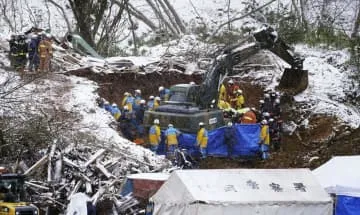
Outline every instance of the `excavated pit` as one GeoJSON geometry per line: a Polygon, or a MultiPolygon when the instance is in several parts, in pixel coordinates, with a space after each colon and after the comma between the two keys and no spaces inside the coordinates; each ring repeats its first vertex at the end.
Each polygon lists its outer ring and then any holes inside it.
{"type": "MultiPolygon", "coordinates": [[[[278,152],[272,152],[270,160],[262,161],[256,159],[249,161],[235,159],[221,158],[209,158],[200,163],[200,168],[302,168],[307,167],[314,168],[322,164],[335,155],[343,155],[360,154],[360,129],[353,131],[345,126],[339,126],[336,118],[323,115],[314,115],[309,118],[309,129],[299,128],[291,135],[287,134],[283,134],[282,150],[278,152]]],[[[97,83],[99,86],[98,92],[100,96],[111,102],[119,103],[120,105],[124,92],[132,92],[136,89],[141,89],[144,97],[147,98],[151,95],[157,95],[159,86],[169,87],[174,84],[194,82],[200,84],[202,80],[202,76],[198,74],[188,75],[176,72],[150,73],[146,74],[126,73],[113,73],[109,74],[95,73],[87,69],[68,72],[70,74],[87,78],[97,83]]],[[[237,78],[236,79],[244,93],[247,107],[258,107],[258,101],[263,97],[263,87],[251,84],[253,80],[237,78]]],[[[290,102],[286,97],[281,100],[288,103],[283,105],[283,117],[284,121],[296,121],[300,114],[294,114],[294,110],[287,110],[290,102]]]]}

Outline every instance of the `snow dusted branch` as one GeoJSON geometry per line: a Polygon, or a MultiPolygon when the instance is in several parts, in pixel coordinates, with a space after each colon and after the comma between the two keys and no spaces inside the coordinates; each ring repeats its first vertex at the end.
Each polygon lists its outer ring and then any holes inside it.
{"type": "Polygon", "coordinates": [[[72,28],[71,27],[70,22],[63,7],[61,6],[53,0],[48,0],[46,1],[52,4],[59,10],[60,10],[67,25],[68,31],[71,32],[72,32],[72,28]]]}
{"type": "Polygon", "coordinates": [[[245,15],[231,19],[228,21],[219,25],[218,27],[214,32],[211,37],[214,37],[220,30],[222,28],[230,23],[232,23],[232,22],[240,20],[260,10],[276,1],[277,0],[272,0],[267,3],[254,10],[250,11],[250,12],[245,14],[245,15]]]}

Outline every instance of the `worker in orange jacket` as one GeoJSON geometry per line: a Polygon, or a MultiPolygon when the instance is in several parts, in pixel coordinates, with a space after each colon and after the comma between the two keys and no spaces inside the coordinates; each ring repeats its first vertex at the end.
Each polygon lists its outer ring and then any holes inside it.
{"type": "Polygon", "coordinates": [[[44,37],[43,38],[39,44],[38,49],[39,56],[40,58],[40,62],[39,71],[42,72],[47,72],[49,71],[50,63],[53,53],[52,48],[51,35],[47,34],[46,34],[42,36],[44,37]]]}
{"type": "Polygon", "coordinates": [[[256,115],[254,112],[255,111],[249,110],[251,111],[247,111],[246,114],[245,112],[241,119],[241,123],[246,124],[255,124],[257,122],[256,115]]]}

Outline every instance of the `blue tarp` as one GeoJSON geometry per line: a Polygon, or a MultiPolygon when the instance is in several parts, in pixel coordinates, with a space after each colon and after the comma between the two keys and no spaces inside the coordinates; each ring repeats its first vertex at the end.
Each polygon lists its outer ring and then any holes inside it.
{"type": "MultiPolygon", "coordinates": [[[[236,139],[235,144],[233,150],[232,156],[255,156],[259,152],[260,132],[261,128],[259,124],[237,124],[232,128],[235,129],[236,139]]],[[[207,149],[210,156],[224,157],[228,156],[228,147],[225,143],[224,135],[225,127],[222,127],[208,132],[208,145],[207,149]]],[[[181,133],[178,138],[179,143],[179,147],[187,149],[190,154],[194,155],[200,155],[198,148],[196,146],[196,135],[194,134],[181,133]]],[[[162,130],[162,141],[158,149],[158,154],[165,154],[164,132],[162,130]]]]}
{"type": "Polygon", "coordinates": [[[338,195],[337,198],[336,206],[336,210],[335,214],[338,215],[359,215],[360,213],[360,197],[354,197],[342,195],[338,195]]]}

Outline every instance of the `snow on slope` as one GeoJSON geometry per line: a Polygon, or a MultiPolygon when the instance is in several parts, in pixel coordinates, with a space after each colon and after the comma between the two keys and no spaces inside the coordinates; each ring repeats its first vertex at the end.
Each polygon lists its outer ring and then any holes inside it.
{"type": "Polygon", "coordinates": [[[120,150],[128,152],[135,158],[144,161],[144,156],[152,164],[156,166],[164,162],[163,157],[154,155],[151,151],[136,145],[120,136],[118,132],[113,128],[109,126],[111,124],[116,125],[114,118],[106,111],[96,105],[96,99],[97,95],[96,91],[98,87],[95,83],[87,79],[73,76],[70,77],[73,88],[62,97],[69,98],[69,102],[63,105],[69,111],[74,111],[82,116],[82,119],[77,126],[83,132],[90,133],[96,136],[100,140],[105,142],[104,146],[93,143],[99,147],[109,148],[113,144],[117,145],[120,150]]]}
{"type": "MultiPolygon", "coordinates": [[[[116,124],[114,118],[107,112],[103,109],[98,107],[95,100],[98,95],[96,91],[98,87],[95,83],[86,79],[73,76],[65,76],[61,74],[51,74],[29,83],[13,93],[11,97],[21,99],[21,103],[16,103],[13,108],[0,109],[0,116],[19,116],[19,113],[25,113],[42,114],[41,110],[65,110],[74,115],[72,128],[67,132],[73,134],[80,132],[95,136],[98,141],[88,142],[89,146],[96,148],[105,148],[115,153],[126,154],[127,156],[143,162],[149,163],[155,167],[160,167],[168,162],[161,156],[157,156],[149,150],[135,144],[121,137],[117,131],[110,126],[116,124]]],[[[5,70],[0,67],[0,87],[10,76],[14,81],[6,88],[9,89],[20,84],[24,83],[24,79],[22,79],[14,72],[5,70]]],[[[0,52],[0,65],[10,66],[5,54],[0,52]]],[[[7,89],[1,88],[0,93],[7,89]]]]}
{"type": "Polygon", "coordinates": [[[296,96],[295,99],[298,102],[304,102],[313,103],[313,112],[318,113],[324,113],[337,116],[342,121],[355,128],[360,126],[360,113],[357,107],[344,103],[346,96],[345,91],[349,89],[352,84],[350,79],[351,71],[342,67],[350,58],[350,54],[345,50],[337,50],[333,51],[329,50],[310,48],[306,46],[300,45],[296,47],[299,52],[303,53],[306,57],[304,64],[304,69],[309,71],[309,86],[304,92],[296,96]]]}
{"type": "MultiPolygon", "coordinates": [[[[352,128],[356,128],[360,126],[360,112],[358,108],[346,103],[347,97],[345,92],[352,91],[353,83],[350,77],[352,73],[351,69],[345,66],[350,57],[350,53],[345,50],[330,50],[318,48],[313,48],[303,45],[297,45],[294,50],[305,58],[304,65],[304,69],[308,70],[309,78],[309,84],[307,89],[294,97],[295,101],[299,103],[305,103],[310,105],[313,114],[319,113],[337,117],[341,121],[347,124],[352,128]]],[[[267,88],[274,89],[279,83],[284,68],[289,67],[284,61],[268,51],[262,51],[250,59],[251,63],[261,59],[262,68],[256,70],[252,70],[248,73],[239,75],[241,77],[250,77],[255,84],[259,84],[267,88]]]]}

